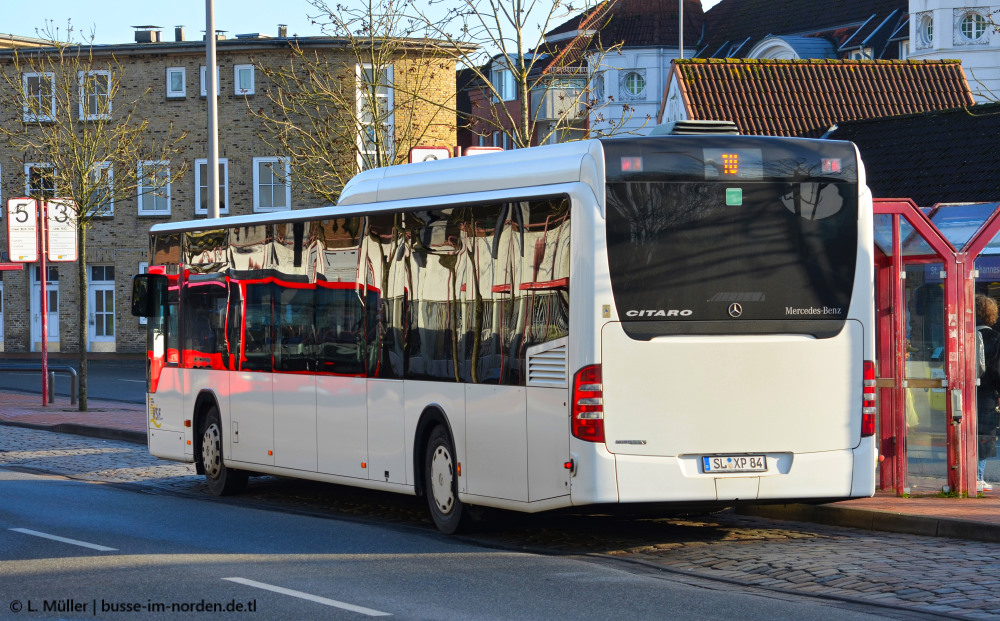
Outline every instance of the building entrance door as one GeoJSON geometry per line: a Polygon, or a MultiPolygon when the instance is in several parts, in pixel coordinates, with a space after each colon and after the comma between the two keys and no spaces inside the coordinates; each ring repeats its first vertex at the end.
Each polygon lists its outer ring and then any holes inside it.
{"type": "MultiPolygon", "coordinates": [[[[47,266],[47,284],[46,282],[48,321],[47,325],[48,347],[49,351],[60,351],[59,318],[59,292],[58,271],[57,267],[47,266]]],[[[30,304],[31,322],[30,335],[32,352],[41,351],[41,305],[40,301],[41,285],[41,267],[32,265],[31,272],[31,300],[30,304]]]]}

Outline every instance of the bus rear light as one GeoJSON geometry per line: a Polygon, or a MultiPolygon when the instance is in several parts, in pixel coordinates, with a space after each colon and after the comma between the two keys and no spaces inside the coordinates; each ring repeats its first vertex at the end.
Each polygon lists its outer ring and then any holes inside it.
{"type": "Polygon", "coordinates": [[[571,427],[573,436],[589,442],[605,442],[602,376],[601,365],[589,365],[579,370],[574,377],[571,417],[572,422],[571,427]]]}
{"type": "Polygon", "coordinates": [[[876,402],[876,382],[875,363],[872,361],[865,361],[863,371],[863,398],[862,413],[861,436],[871,436],[875,435],[876,402]]]}

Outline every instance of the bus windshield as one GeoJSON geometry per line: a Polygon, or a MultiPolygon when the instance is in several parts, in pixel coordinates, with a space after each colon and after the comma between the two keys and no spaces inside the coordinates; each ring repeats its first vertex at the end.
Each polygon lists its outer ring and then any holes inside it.
{"type": "MultiPolygon", "coordinates": [[[[641,338],[675,334],[801,333],[828,336],[839,332],[848,313],[855,274],[858,234],[858,209],[855,158],[850,152],[809,165],[809,152],[794,153],[796,165],[792,167],[786,152],[779,167],[763,142],[763,149],[745,149],[730,159],[718,149],[699,147],[683,154],[687,168],[668,168],[681,173],[657,173],[659,153],[608,157],[608,166],[630,167],[628,174],[607,175],[607,233],[610,273],[616,306],[630,336],[641,338]]],[[[682,157],[676,152],[665,155],[669,160],[682,157]]]]}

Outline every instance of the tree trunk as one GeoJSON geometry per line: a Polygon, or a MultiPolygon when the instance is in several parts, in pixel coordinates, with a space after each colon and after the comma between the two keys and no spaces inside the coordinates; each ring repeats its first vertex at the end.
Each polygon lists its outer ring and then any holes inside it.
{"type": "Polygon", "coordinates": [[[78,243],[78,258],[77,262],[78,292],[79,297],[78,310],[78,342],[79,390],[78,397],[79,411],[87,411],[88,405],[87,379],[88,375],[88,354],[87,350],[88,334],[88,301],[86,250],[86,240],[87,222],[79,222],[77,231],[78,243]]]}

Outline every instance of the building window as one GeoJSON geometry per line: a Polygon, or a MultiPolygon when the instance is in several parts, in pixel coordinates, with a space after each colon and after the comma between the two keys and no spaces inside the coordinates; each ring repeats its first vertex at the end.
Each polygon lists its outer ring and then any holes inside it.
{"type": "Polygon", "coordinates": [[[646,80],[641,70],[630,70],[625,73],[622,82],[623,90],[626,97],[631,98],[639,98],[643,96],[646,88],[646,80]]]}
{"type": "Polygon", "coordinates": [[[28,197],[39,199],[50,199],[56,196],[56,188],[54,170],[51,163],[27,163],[24,168],[25,180],[26,184],[25,188],[25,192],[28,197]]]}
{"type": "Polygon", "coordinates": [[[170,67],[166,69],[166,98],[182,98],[186,97],[186,73],[184,67],[170,67]]]}
{"type": "Polygon", "coordinates": [[[138,164],[137,172],[138,200],[138,214],[143,215],[170,215],[170,169],[168,161],[143,161],[138,164]]]}
{"type": "Polygon", "coordinates": [[[235,65],[234,71],[235,94],[240,95],[255,95],[255,80],[254,65],[247,65],[235,65]]]}
{"type": "Polygon", "coordinates": [[[934,25],[932,16],[929,12],[921,15],[917,23],[917,44],[918,48],[927,48],[931,47],[933,43],[934,25]]]}
{"type": "Polygon", "coordinates": [[[389,165],[394,161],[393,126],[393,67],[383,67],[380,75],[376,76],[376,72],[371,64],[358,65],[358,88],[357,95],[358,107],[357,111],[360,128],[358,140],[359,158],[359,166],[362,170],[389,165]]]}
{"type": "Polygon", "coordinates": [[[90,172],[90,181],[92,185],[92,194],[93,214],[100,217],[110,217],[114,215],[113,170],[111,162],[95,163],[90,172]]]}
{"type": "Polygon", "coordinates": [[[492,135],[492,146],[501,148],[505,150],[512,150],[512,141],[511,137],[508,133],[501,131],[495,131],[492,135]]]}
{"type": "Polygon", "coordinates": [[[268,157],[254,157],[253,162],[253,181],[254,193],[253,206],[255,212],[281,211],[290,209],[291,204],[290,175],[290,167],[288,158],[268,157]]]}
{"type": "MultiPolygon", "coordinates": [[[[205,66],[200,66],[200,95],[203,97],[207,97],[207,74],[205,66]]],[[[216,95],[220,95],[220,75],[219,68],[217,65],[216,70],[216,95]]]]}
{"type": "Polygon", "coordinates": [[[80,91],[79,114],[80,120],[97,120],[110,118],[112,107],[110,88],[111,75],[109,71],[80,71],[79,76],[79,87],[80,91]]]}
{"type": "Polygon", "coordinates": [[[909,41],[901,41],[899,44],[899,59],[904,60],[908,59],[909,55],[910,46],[909,41]]]}
{"type": "Polygon", "coordinates": [[[966,42],[978,42],[985,35],[987,28],[987,20],[982,14],[972,11],[966,11],[962,14],[959,28],[962,35],[966,42]]]}
{"type": "Polygon", "coordinates": [[[595,73],[592,77],[590,97],[592,101],[598,103],[604,101],[605,95],[605,76],[603,71],[595,73]]]}
{"type": "MultiPolygon", "coordinates": [[[[195,160],[195,214],[208,215],[208,182],[207,159],[201,158],[195,160]]],[[[219,214],[228,214],[228,159],[219,158],[219,214]]]]}
{"type": "Polygon", "coordinates": [[[27,122],[52,121],[55,116],[55,81],[53,72],[46,73],[25,73],[22,78],[24,94],[23,120],[27,122]]]}
{"type": "Polygon", "coordinates": [[[492,71],[491,82],[495,91],[493,98],[494,104],[498,101],[511,101],[517,98],[515,82],[513,73],[507,69],[499,69],[492,71]]]}

